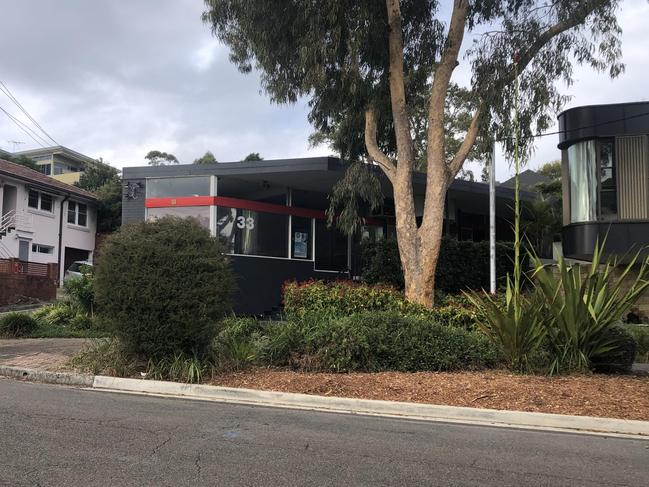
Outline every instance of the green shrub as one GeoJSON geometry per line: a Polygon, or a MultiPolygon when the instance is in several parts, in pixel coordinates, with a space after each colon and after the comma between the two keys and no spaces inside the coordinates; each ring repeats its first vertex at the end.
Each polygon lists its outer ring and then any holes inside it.
{"type": "Polygon", "coordinates": [[[13,312],[0,316],[0,336],[17,337],[22,337],[28,335],[38,327],[38,322],[29,314],[17,312],[13,312]]]}
{"type": "Polygon", "coordinates": [[[204,357],[190,356],[186,356],[182,353],[178,353],[171,358],[164,357],[158,360],[150,359],[147,365],[146,376],[148,379],[159,380],[166,380],[189,383],[200,383],[202,378],[211,366],[204,357]]]}
{"type": "Polygon", "coordinates": [[[167,217],[156,220],[128,224],[109,237],[103,246],[101,259],[95,273],[95,291],[99,316],[124,344],[126,349],[147,359],[171,358],[180,353],[190,356],[204,354],[209,348],[218,330],[218,323],[230,306],[234,282],[228,259],[224,255],[221,243],[194,220],[167,217]]]}
{"type": "Polygon", "coordinates": [[[262,355],[260,348],[265,339],[264,328],[264,322],[255,320],[254,318],[242,318],[230,317],[223,320],[221,324],[222,329],[217,336],[214,342],[214,350],[219,364],[222,368],[239,370],[255,363],[262,355]]]}
{"type": "Polygon", "coordinates": [[[47,326],[56,327],[63,327],[70,328],[70,323],[77,316],[78,312],[69,302],[60,302],[45,306],[34,312],[34,317],[40,322],[47,326]]]}
{"type": "Polygon", "coordinates": [[[385,286],[375,286],[347,281],[338,281],[328,282],[311,280],[301,283],[290,281],[285,283],[283,287],[283,300],[285,313],[290,317],[301,317],[311,313],[316,313],[333,316],[345,316],[355,313],[370,311],[391,311],[409,314],[426,314],[430,310],[420,305],[406,301],[402,293],[393,288],[385,286]]]}
{"type": "MultiPolygon", "coordinates": [[[[457,293],[464,290],[471,289],[478,290],[489,287],[489,242],[459,241],[455,239],[444,237],[442,241],[436,272],[435,286],[437,290],[449,293],[457,293]]],[[[388,284],[399,289],[403,288],[403,274],[400,263],[396,239],[384,239],[376,242],[364,242],[361,247],[361,275],[363,280],[369,284],[388,284]]],[[[496,271],[503,284],[505,275],[513,273],[513,243],[497,243],[496,262],[496,271]]]]}
{"type": "Polygon", "coordinates": [[[645,326],[627,325],[626,329],[633,335],[637,343],[636,361],[645,363],[649,361],[649,326],[645,326]]]}
{"type": "Polygon", "coordinates": [[[613,257],[601,263],[603,246],[598,243],[595,248],[591,263],[584,270],[580,264],[571,265],[560,257],[557,266],[557,274],[543,265],[537,257],[533,256],[535,268],[535,284],[545,298],[543,309],[546,318],[544,322],[552,349],[551,373],[590,370],[596,361],[611,362],[610,354],[629,346],[626,336],[610,330],[632,307],[640,296],[649,286],[647,261],[643,261],[637,270],[635,266],[639,253],[615,276],[617,262],[613,257]],[[636,272],[636,277],[628,287],[623,284],[632,271],[636,272]]]}
{"type": "Polygon", "coordinates": [[[345,281],[326,282],[313,280],[301,283],[286,282],[283,289],[284,311],[292,319],[315,314],[335,317],[370,311],[387,311],[400,313],[404,315],[425,317],[434,322],[472,330],[480,318],[479,314],[466,298],[460,296],[446,295],[440,296],[436,302],[436,307],[429,309],[406,300],[402,292],[390,287],[362,284],[345,281]]]}
{"type": "Polygon", "coordinates": [[[410,372],[419,371],[446,371],[464,369],[477,369],[495,365],[499,359],[499,352],[482,335],[457,328],[441,325],[420,317],[405,316],[395,313],[381,312],[379,313],[361,313],[350,316],[321,321],[310,340],[308,353],[316,357],[315,363],[319,369],[341,372],[358,370],[367,371],[393,370],[410,372]]]}
{"type": "Polygon", "coordinates": [[[546,337],[546,330],[543,323],[546,318],[542,304],[540,293],[536,292],[528,296],[515,292],[514,285],[508,275],[504,302],[485,292],[470,291],[466,296],[473,304],[480,317],[477,322],[477,326],[503,353],[506,358],[508,366],[515,371],[527,372],[535,368],[534,363],[540,348],[546,337]]]}
{"type": "Polygon", "coordinates": [[[82,266],[80,270],[82,275],[78,277],[71,278],[64,281],[63,288],[74,304],[83,312],[87,314],[93,314],[95,298],[94,293],[94,268],[91,266],[82,266]]]}
{"type": "Polygon", "coordinates": [[[592,358],[591,364],[594,371],[604,373],[629,373],[636,358],[637,343],[633,335],[623,327],[619,325],[608,327],[604,333],[604,339],[611,344],[611,349],[592,358]]]}
{"type": "Polygon", "coordinates": [[[70,360],[69,365],[78,371],[95,375],[105,375],[121,377],[128,377],[133,375],[136,371],[137,365],[135,361],[127,352],[119,341],[113,338],[96,339],[79,352],[70,360]]]}

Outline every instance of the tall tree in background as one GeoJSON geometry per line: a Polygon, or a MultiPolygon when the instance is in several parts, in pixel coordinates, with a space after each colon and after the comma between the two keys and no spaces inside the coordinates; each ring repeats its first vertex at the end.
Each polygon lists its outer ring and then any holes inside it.
{"type": "Polygon", "coordinates": [[[164,165],[171,164],[178,164],[179,162],[175,155],[169,153],[153,150],[148,152],[145,159],[149,165],[154,166],[164,165]]]}
{"type": "Polygon", "coordinates": [[[253,152],[249,154],[243,159],[244,162],[251,161],[261,161],[263,160],[263,156],[262,158],[259,153],[255,152],[253,152]]]}
{"type": "Polygon", "coordinates": [[[214,164],[218,163],[214,155],[211,151],[207,151],[202,157],[198,158],[193,161],[193,164],[214,164]]]}
{"type": "Polygon", "coordinates": [[[217,38],[230,47],[230,58],[244,74],[258,69],[262,85],[274,103],[293,103],[306,96],[310,107],[309,120],[316,129],[316,137],[332,139],[342,156],[366,157],[378,166],[392,184],[395,203],[397,235],[407,298],[429,306],[433,304],[435,271],[441,242],[446,191],[473,150],[488,139],[503,139],[506,152],[514,150],[512,113],[516,73],[512,60],[516,52],[520,85],[518,122],[520,139],[528,148],[533,134],[548,128],[565,99],[557,89],[557,81],[572,82],[573,64],[587,64],[614,77],[622,71],[619,27],[615,17],[616,0],[557,0],[552,2],[525,0],[454,1],[443,5],[435,0],[323,0],[316,2],[297,2],[290,0],[205,0],[207,9],[202,16],[217,38]],[[428,176],[421,225],[417,225],[411,174],[422,162],[428,176]],[[448,134],[449,106],[456,91],[461,89],[463,110],[469,116],[466,130],[448,134]],[[473,73],[469,87],[456,87],[450,79],[462,59],[473,73]],[[423,143],[415,134],[424,132],[423,143]]]}
{"type": "Polygon", "coordinates": [[[95,193],[98,200],[97,232],[111,232],[117,229],[121,224],[122,192],[122,186],[119,170],[99,160],[96,164],[88,165],[80,177],[79,182],[74,184],[77,186],[88,191],[95,193]]]}

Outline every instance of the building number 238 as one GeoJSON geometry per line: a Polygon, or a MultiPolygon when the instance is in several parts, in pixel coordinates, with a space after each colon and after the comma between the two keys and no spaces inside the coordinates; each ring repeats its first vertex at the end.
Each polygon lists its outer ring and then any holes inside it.
{"type": "Polygon", "coordinates": [[[246,229],[250,230],[254,229],[255,225],[254,218],[250,217],[239,216],[236,218],[236,222],[237,228],[242,229],[246,229]]]}

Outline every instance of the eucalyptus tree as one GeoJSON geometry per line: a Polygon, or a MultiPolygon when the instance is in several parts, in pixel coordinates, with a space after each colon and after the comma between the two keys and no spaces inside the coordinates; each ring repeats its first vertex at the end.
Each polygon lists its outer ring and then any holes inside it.
{"type": "Polygon", "coordinates": [[[244,73],[259,71],[262,87],[276,103],[293,103],[306,97],[310,110],[308,118],[316,130],[316,139],[329,139],[342,156],[366,157],[381,169],[392,185],[395,203],[397,235],[408,299],[431,306],[434,294],[434,277],[440,248],[446,191],[471,153],[492,139],[504,139],[505,150],[512,152],[514,81],[519,76],[519,136],[528,149],[532,135],[550,126],[559,107],[566,101],[556,86],[560,80],[571,84],[574,65],[586,64],[613,77],[621,73],[620,29],[615,16],[618,0],[455,0],[451,3],[434,0],[334,0],[305,1],[289,0],[207,0],[203,20],[211,27],[213,34],[230,48],[230,59],[244,73]],[[418,226],[411,174],[419,167],[428,173],[422,216],[418,226]],[[460,92],[462,113],[469,116],[459,130],[449,130],[449,105],[460,92]],[[452,76],[461,62],[471,81],[457,85],[452,76]]]}

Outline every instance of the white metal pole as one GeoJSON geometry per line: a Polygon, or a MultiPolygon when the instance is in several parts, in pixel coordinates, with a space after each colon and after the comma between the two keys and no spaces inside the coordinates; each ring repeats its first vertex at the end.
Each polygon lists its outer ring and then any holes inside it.
{"type": "Polygon", "coordinates": [[[496,146],[496,142],[494,139],[489,170],[489,230],[490,252],[490,292],[495,295],[496,289],[496,227],[495,188],[496,181],[495,176],[496,146]]]}

